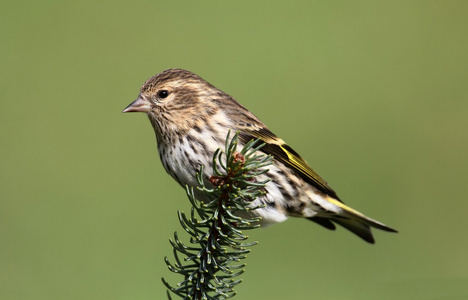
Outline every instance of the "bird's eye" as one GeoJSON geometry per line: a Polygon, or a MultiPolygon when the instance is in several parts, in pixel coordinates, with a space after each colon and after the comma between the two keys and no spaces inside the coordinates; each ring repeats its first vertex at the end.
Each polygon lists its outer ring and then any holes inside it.
{"type": "Polygon", "coordinates": [[[169,91],[165,90],[160,90],[158,93],[158,97],[160,98],[164,98],[168,97],[169,93],[169,91]]]}

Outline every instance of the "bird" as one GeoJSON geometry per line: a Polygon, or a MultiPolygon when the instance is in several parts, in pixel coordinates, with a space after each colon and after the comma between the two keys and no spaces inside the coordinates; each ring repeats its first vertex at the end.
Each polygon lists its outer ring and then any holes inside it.
{"type": "Polygon", "coordinates": [[[265,187],[266,194],[254,201],[263,206],[251,212],[261,219],[261,224],[265,226],[285,221],[289,217],[300,217],[314,222],[330,230],[335,230],[337,224],[347,229],[370,244],[376,243],[370,228],[391,232],[397,231],[380,222],[370,218],[343,203],[336,193],[323,178],[318,175],[301,156],[276,135],[258,118],[250,111],[229,95],[194,73],[183,69],[174,68],[165,70],[148,79],[141,88],[138,97],[122,111],[146,113],[155,132],[160,159],[166,172],[183,187],[187,186],[197,186],[196,174],[203,165],[204,177],[209,178],[213,160],[213,153],[219,148],[223,149],[228,131],[238,132],[240,147],[255,138],[265,144],[259,151],[273,157],[273,163],[266,174],[270,180],[265,187]]]}

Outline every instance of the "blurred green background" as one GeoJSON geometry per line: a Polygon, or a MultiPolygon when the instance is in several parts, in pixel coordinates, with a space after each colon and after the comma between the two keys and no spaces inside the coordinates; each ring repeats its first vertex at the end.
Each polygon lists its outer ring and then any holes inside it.
{"type": "Polygon", "coordinates": [[[162,258],[173,255],[168,240],[175,230],[182,232],[175,213],[179,209],[188,210],[189,205],[183,190],[166,175],[159,161],[153,130],[144,114],[121,114],[121,110],[135,99],[144,80],[167,68],[178,67],[194,71],[247,106],[297,151],[329,182],[347,204],[401,231],[397,234],[374,231],[377,245],[368,245],[342,228],[332,233],[310,222],[297,219],[250,233],[253,239],[260,241],[249,257],[243,284],[238,287],[239,299],[468,299],[468,205],[466,188],[468,161],[468,1],[127,1],[2,1],[0,5],[0,171],[0,299],[165,299],[165,289],[160,280],[163,276],[174,283],[179,278],[169,273],[162,258]]]}

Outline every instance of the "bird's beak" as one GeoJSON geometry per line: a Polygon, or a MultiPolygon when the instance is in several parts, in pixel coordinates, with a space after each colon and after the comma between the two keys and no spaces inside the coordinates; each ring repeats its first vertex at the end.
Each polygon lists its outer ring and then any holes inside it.
{"type": "Polygon", "coordinates": [[[129,105],[123,110],[124,113],[129,112],[148,112],[151,110],[151,106],[149,102],[144,99],[140,96],[138,98],[129,105]]]}

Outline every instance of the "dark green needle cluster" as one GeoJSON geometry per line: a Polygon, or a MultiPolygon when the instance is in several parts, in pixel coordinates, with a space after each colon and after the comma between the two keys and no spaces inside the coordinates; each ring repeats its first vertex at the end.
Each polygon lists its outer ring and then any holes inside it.
{"type": "Polygon", "coordinates": [[[190,236],[190,245],[183,244],[176,231],[173,239],[169,239],[173,247],[175,263],[170,263],[166,256],[165,260],[170,270],[183,276],[184,280],[173,287],[163,279],[163,281],[170,291],[184,299],[228,299],[235,295],[234,287],[242,281],[237,277],[244,272],[245,263],[240,262],[250,251],[249,247],[257,244],[257,242],[246,242],[248,236],[244,235],[242,231],[259,227],[260,217],[253,216],[249,212],[263,206],[254,204],[255,199],[265,195],[265,186],[269,181],[265,174],[272,162],[272,156],[256,154],[263,145],[259,145],[257,140],[249,141],[238,153],[238,133],[231,140],[228,133],[224,151],[218,148],[213,157],[213,175],[209,178],[204,178],[202,169],[196,175],[199,186],[195,192],[193,187],[186,187],[188,197],[192,205],[191,212],[189,216],[179,210],[178,215],[181,225],[190,236]],[[203,199],[210,199],[201,203],[196,199],[198,193],[203,193],[203,199]]]}

